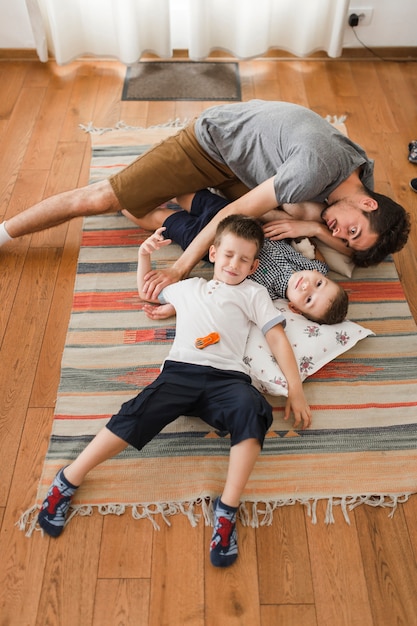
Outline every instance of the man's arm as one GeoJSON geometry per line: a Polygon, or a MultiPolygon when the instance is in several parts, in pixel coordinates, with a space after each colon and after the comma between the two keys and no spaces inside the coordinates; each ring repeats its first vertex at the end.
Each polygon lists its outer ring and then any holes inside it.
{"type": "Polygon", "coordinates": [[[322,203],[312,202],[303,202],[291,204],[283,204],[277,209],[263,215],[262,220],[264,223],[264,233],[266,237],[272,240],[279,240],[288,238],[292,239],[303,237],[316,238],[330,247],[348,256],[352,256],[352,250],[349,249],[342,240],[334,237],[322,220],[321,214],[326,205],[322,203]]]}
{"type": "Polygon", "coordinates": [[[147,298],[155,299],[163,287],[187,276],[192,269],[208,250],[214,239],[215,232],[218,224],[222,219],[231,214],[241,214],[253,217],[259,217],[264,213],[276,207],[277,203],[274,187],[274,179],[273,176],[240,198],[229,204],[221,210],[217,214],[192,242],[169,270],[151,271],[146,277],[148,288],[147,298]]]}
{"type": "Polygon", "coordinates": [[[289,419],[292,410],[294,416],[294,428],[301,424],[303,429],[308,428],[311,424],[311,411],[303,392],[302,383],[294,354],[282,324],[277,324],[266,333],[265,337],[273,355],[281,369],[287,381],[288,387],[288,396],[285,409],[284,419],[289,419]]]}
{"type": "Polygon", "coordinates": [[[271,240],[294,239],[300,237],[316,238],[330,247],[348,256],[352,255],[353,251],[347,247],[345,243],[341,239],[334,237],[325,224],[312,221],[302,221],[289,219],[288,221],[284,220],[279,220],[275,222],[268,222],[263,228],[265,236],[271,240]]]}

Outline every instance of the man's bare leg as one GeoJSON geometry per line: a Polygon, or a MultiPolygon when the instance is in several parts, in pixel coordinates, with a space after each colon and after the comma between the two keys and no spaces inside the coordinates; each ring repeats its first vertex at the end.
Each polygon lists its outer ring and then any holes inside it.
{"type": "Polygon", "coordinates": [[[94,184],[55,195],[45,199],[6,221],[6,230],[10,237],[14,238],[33,233],[58,225],[76,217],[116,212],[121,209],[119,202],[108,180],[104,180],[94,184]]]}

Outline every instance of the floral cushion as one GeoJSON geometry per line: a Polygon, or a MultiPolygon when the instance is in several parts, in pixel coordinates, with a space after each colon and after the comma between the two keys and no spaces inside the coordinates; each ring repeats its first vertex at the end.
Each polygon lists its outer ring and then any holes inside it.
{"type": "MultiPolygon", "coordinates": [[[[274,301],[276,308],[286,316],[286,325],[285,330],[295,354],[302,380],[313,374],[326,364],[355,345],[360,340],[375,333],[354,322],[347,320],[341,323],[332,325],[318,324],[290,311],[287,300],[279,299],[274,301]]],[[[249,374],[252,379],[252,383],[259,391],[273,395],[288,395],[287,384],[284,376],[269,348],[265,337],[257,327],[253,325],[248,338],[244,359],[249,368],[249,374]]]]}

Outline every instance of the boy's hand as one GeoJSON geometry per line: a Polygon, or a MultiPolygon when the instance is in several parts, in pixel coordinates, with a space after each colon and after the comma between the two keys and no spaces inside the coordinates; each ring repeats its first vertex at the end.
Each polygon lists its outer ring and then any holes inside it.
{"type": "Polygon", "coordinates": [[[169,245],[172,241],[169,239],[164,239],[162,233],[167,229],[164,227],[160,227],[149,237],[140,245],[138,253],[140,255],[151,255],[154,251],[158,250],[163,247],[169,245]]]}
{"type": "Polygon", "coordinates": [[[290,394],[287,399],[285,408],[284,417],[285,421],[289,419],[292,411],[294,418],[294,429],[301,425],[303,430],[309,427],[311,424],[312,417],[311,410],[305,398],[303,391],[301,389],[301,393],[290,394]]]}
{"type": "Polygon", "coordinates": [[[175,309],[173,305],[169,303],[157,306],[149,304],[144,304],[143,309],[148,318],[154,320],[163,320],[176,315],[175,309]]]}

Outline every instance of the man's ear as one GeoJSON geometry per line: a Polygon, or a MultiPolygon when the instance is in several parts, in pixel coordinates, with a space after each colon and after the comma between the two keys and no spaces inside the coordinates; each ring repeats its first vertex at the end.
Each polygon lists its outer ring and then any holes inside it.
{"type": "Polygon", "coordinates": [[[364,195],[361,201],[361,205],[362,209],[366,212],[370,212],[374,211],[378,209],[378,203],[375,199],[370,197],[371,196],[364,195]]]}
{"type": "Polygon", "coordinates": [[[252,264],[250,271],[249,270],[248,276],[252,274],[258,269],[259,265],[259,259],[255,259],[252,264]]]}
{"type": "Polygon", "coordinates": [[[216,247],[212,244],[209,249],[209,259],[211,263],[214,263],[215,259],[216,247]]]}
{"type": "Polygon", "coordinates": [[[303,313],[290,301],[289,300],[288,305],[289,309],[294,313],[302,315],[303,313]]]}

